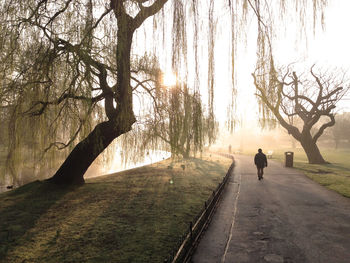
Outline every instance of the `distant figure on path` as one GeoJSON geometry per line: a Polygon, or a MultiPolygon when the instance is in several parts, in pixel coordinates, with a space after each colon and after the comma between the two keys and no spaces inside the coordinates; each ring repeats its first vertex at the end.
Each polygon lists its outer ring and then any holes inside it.
{"type": "Polygon", "coordinates": [[[266,156],[262,151],[262,149],[258,149],[258,153],[255,155],[254,162],[257,168],[258,178],[259,180],[263,179],[263,171],[264,167],[267,167],[267,160],[266,156]]]}

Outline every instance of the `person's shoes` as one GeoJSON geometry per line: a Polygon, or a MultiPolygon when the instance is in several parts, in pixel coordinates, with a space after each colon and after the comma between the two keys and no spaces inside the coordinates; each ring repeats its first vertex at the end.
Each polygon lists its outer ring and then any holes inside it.
{"type": "Polygon", "coordinates": [[[263,178],[260,176],[258,176],[258,180],[261,180],[263,178]]]}
{"type": "Polygon", "coordinates": [[[263,179],[263,176],[261,176],[261,179],[263,179]]]}

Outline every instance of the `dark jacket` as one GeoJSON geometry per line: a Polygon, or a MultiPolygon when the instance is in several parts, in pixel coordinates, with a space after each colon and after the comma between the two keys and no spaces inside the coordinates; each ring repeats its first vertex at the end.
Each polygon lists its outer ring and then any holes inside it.
{"type": "Polygon", "coordinates": [[[267,167],[267,159],[265,154],[263,153],[257,153],[255,156],[254,161],[255,164],[258,168],[262,168],[267,167]]]}

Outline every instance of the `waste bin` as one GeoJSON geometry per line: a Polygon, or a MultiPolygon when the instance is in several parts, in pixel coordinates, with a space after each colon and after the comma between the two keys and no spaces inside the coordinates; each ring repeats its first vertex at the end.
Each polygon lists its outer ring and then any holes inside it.
{"type": "Polygon", "coordinates": [[[285,152],[285,166],[288,167],[293,167],[293,159],[294,153],[292,152],[285,152]]]}

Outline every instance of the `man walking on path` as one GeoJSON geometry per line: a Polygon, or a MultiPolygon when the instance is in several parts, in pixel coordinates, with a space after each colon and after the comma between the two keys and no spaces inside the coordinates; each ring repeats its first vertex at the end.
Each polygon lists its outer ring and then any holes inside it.
{"type": "Polygon", "coordinates": [[[259,180],[263,179],[263,171],[264,167],[267,167],[267,160],[266,156],[262,151],[262,149],[258,149],[258,153],[255,155],[254,162],[257,168],[258,178],[259,180]]]}
{"type": "Polygon", "coordinates": [[[268,162],[269,172],[267,182],[256,181],[256,167],[252,165],[253,156],[235,154],[235,166],[222,194],[219,204],[208,227],[202,237],[192,258],[193,263],[226,263],[267,262],[328,263],[350,263],[350,199],[330,190],[311,180],[298,170],[291,168],[286,168],[282,163],[272,160],[268,162]]]}

